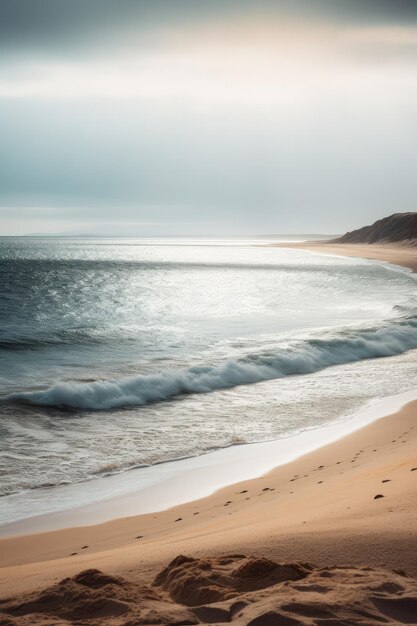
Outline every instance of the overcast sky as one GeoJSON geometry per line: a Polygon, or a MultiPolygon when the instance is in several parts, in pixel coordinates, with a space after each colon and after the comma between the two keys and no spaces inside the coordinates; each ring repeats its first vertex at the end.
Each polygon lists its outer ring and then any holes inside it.
{"type": "Polygon", "coordinates": [[[0,0],[0,234],[51,233],[90,233],[146,236],[191,234],[202,235],[316,232],[336,233],[351,229],[393,212],[417,210],[417,1],[402,0],[0,0]]]}

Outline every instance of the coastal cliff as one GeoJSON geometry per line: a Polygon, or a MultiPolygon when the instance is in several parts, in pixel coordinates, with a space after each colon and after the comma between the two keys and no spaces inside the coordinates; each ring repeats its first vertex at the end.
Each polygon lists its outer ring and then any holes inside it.
{"type": "Polygon", "coordinates": [[[417,245],[417,212],[408,212],[406,213],[397,213],[377,221],[373,224],[347,233],[336,239],[332,240],[332,243],[405,243],[413,245],[417,245]]]}

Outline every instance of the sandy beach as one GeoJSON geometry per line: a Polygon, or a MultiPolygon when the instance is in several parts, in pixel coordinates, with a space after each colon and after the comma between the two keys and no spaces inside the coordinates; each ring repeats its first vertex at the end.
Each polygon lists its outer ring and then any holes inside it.
{"type": "MultiPolygon", "coordinates": [[[[244,624],[366,624],[384,620],[388,623],[417,623],[417,534],[415,524],[417,505],[417,402],[412,402],[395,414],[387,416],[329,445],[323,447],[258,478],[229,486],[208,497],[153,514],[123,518],[98,525],[0,539],[0,595],[4,599],[0,612],[0,624],[76,624],[215,623],[231,620],[244,624]],[[58,582],[94,567],[112,578],[100,583],[100,574],[89,573],[87,578],[69,580],[59,587],[58,582]],[[41,590],[47,588],[61,608],[47,609],[41,590]],[[363,614],[348,613],[346,607],[359,603],[363,614]],[[198,560],[179,559],[165,572],[166,565],[181,554],[198,560]],[[70,613],[64,596],[80,609],[70,613]],[[190,613],[190,606],[205,606],[190,613]],[[97,601],[103,609],[97,612],[97,601]],[[85,593],[79,595],[80,584],[85,593]]],[[[405,246],[326,244],[302,244],[303,248],[315,252],[378,259],[417,271],[417,249],[405,246]]]]}
{"type": "Polygon", "coordinates": [[[413,272],[417,272],[417,251],[415,246],[410,245],[389,243],[390,244],[365,244],[335,243],[331,242],[327,243],[319,242],[304,242],[302,243],[294,243],[284,246],[287,248],[298,248],[318,253],[365,258],[367,259],[383,261],[392,264],[411,269],[413,272]]]}

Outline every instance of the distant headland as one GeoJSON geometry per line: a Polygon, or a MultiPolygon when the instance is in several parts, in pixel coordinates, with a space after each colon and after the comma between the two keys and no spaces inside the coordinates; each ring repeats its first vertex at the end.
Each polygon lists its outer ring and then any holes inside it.
{"type": "Polygon", "coordinates": [[[332,240],[332,243],[407,243],[413,245],[417,245],[417,212],[406,212],[404,213],[396,213],[377,221],[371,225],[349,232],[338,238],[332,240]]]}

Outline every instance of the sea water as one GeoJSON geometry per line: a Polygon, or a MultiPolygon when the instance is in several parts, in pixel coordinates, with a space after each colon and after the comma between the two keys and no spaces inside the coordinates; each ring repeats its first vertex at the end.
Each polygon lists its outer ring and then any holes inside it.
{"type": "Polygon", "coordinates": [[[49,487],[52,500],[54,486],[87,481],[139,467],[196,455],[232,445],[276,439],[340,420],[379,398],[415,388],[417,368],[417,296],[415,276],[406,270],[366,260],[331,256],[237,240],[154,240],[83,238],[1,238],[0,243],[0,510],[0,521],[14,520],[13,495],[49,487]]]}

